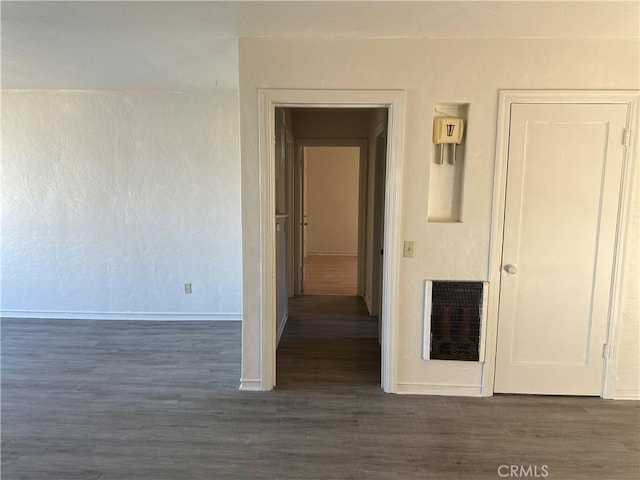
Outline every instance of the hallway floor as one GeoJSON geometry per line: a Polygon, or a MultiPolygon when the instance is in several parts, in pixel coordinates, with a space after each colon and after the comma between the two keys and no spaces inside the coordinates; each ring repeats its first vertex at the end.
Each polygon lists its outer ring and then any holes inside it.
{"type": "Polygon", "coordinates": [[[361,298],[354,296],[300,296],[289,299],[289,318],[277,351],[277,389],[290,389],[311,388],[344,392],[344,389],[380,388],[380,349],[377,337],[378,333],[378,318],[368,316],[366,306],[361,298]]]}
{"type": "Polygon", "coordinates": [[[355,296],[357,293],[357,256],[323,255],[306,255],[304,263],[304,280],[303,289],[306,295],[336,295],[355,296]]]}

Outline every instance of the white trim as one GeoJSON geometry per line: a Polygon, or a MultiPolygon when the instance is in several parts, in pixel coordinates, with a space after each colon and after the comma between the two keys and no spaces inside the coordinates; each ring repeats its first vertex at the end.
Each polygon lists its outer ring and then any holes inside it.
{"type": "MultiPolygon", "coordinates": [[[[382,310],[382,299],[383,297],[382,284],[384,272],[384,255],[382,255],[383,264],[381,272],[380,259],[379,255],[384,251],[385,224],[379,225],[380,215],[374,212],[382,202],[386,201],[386,177],[384,184],[385,189],[381,190],[379,183],[381,170],[386,172],[388,156],[388,151],[384,151],[386,155],[384,168],[378,163],[380,159],[378,155],[378,137],[386,135],[387,145],[384,147],[388,150],[389,141],[388,123],[384,120],[379,122],[374,126],[373,133],[371,140],[373,147],[372,155],[370,160],[374,165],[368,165],[373,171],[373,176],[370,180],[367,173],[368,190],[367,197],[371,191],[373,214],[371,230],[372,237],[371,242],[371,259],[370,272],[366,275],[371,281],[370,301],[371,301],[369,314],[380,317],[382,310]],[[382,242],[379,241],[382,235],[382,242]],[[382,226],[382,232],[379,230],[382,226]]],[[[383,222],[387,218],[383,216],[383,222]]]]}
{"type": "Polygon", "coordinates": [[[628,124],[633,138],[624,158],[622,189],[620,199],[618,226],[616,238],[614,267],[607,343],[611,346],[610,358],[605,360],[602,396],[606,398],[613,398],[614,390],[621,297],[622,276],[624,261],[624,246],[628,221],[633,168],[636,146],[638,139],[637,128],[638,102],[640,98],[640,91],[610,91],[502,90],[499,94],[499,106],[497,127],[490,251],[488,266],[489,292],[489,301],[487,307],[487,326],[485,350],[485,364],[483,372],[483,396],[493,396],[497,339],[498,312],[500,289],[500,278],[501,256],[503,239],[506,184],[511,106],[515,104],[573,103],[604,104],[628,104],[628,124]]]}
{"type": "MultiPolygon", "coordinates": [[[[275,385],[275,350],[276,346],[275,311],[275,229],[273,219],[275,214],[274,181],[274,124],[276,107],[355,108],[388,108],[388,145],[387,154],[388,164],[386,180],[385,228],[383,276],[385,280],[382,317],[382,387],[387,392],[396,392],[398,291],[399,279],[399,259],[401,250],[399,245],[404,128],[405,96],[404,91],[394,90],[306,90],[258,89],[260,209],[260,278],[259,299],[260,345],[259,368],[262,390],[271,390],[275,385]]],[[[242,352],[245,356],[251,352],[242,352]]]]}
{"type": "MultiPolygon", "coordinates": [[[[625,148],[625,152],[618,218],[618,230],[616,239],[610,311],[610,319],[606,341],[609,346],[609,356],[605,360],[605,369],[603,377],[603,398],[616,398],[617,392],[615,386],[617,369],[618,349],[618,340],[620,332],[624,272],[627,238],[633,189],[638,187],[640,170],[637,163],[637,152],[640,136],[638,132],[638,120],[640,97],[640,90],[633,93],[629,92],[627,116],[627,129],[630,133],[629,138],[629,145],[625,148]]],[[[638,398],[638,394],[633,398],[638,398]]]]}
{"type": "Polygon", "coordinates": [[[397,385],[397,393],[402,394],[429,395],[455,396],[478,397],[482,396],[482,387],[479,385],[463,385],[441,384],[406,383],[398,382],[397,385]]]}
{"type": "Polygon", "coordinates": [[[286,210],[289,217],[289,221],[287,227],[287,241],[286,250],[288,266],[287,273],[287,291],[288,297],[293,297],[296,293],[295,288],[295,284],[297,272],[296,257],[296,233],[298,230],[298,222],[295,218],[295,208],[296,198],[295,194],[296,168],[296,157],[295,140],[292,134],[287,129],[286,120],[285,122],[285,169],[287,182],[286,189],[287,187],[286,210]]]}
{"type": "Polygon", "coordinates": [[[264,94],[264,90],[258,90],[258,97],[259,147],[258,151],[259,159],[260,203],[260,287],[257,293],[259,297],[260,347],[259,366],[260,378],[259,382],[261,390],[271,390],[275,385],[275,379],[276,371],[275,367],[276,333],[276,281],[275,248],[275,223],[273,219],[275,215],[275,144],[273,140],[275,135],[275,111],[276,105],[270,97],[264,94]]]}
{"type": "Polygon", "coordinates": [[[425,280],[424,285],[424,300],[423,323],[423,338],[422,359],[427,361],[430,360],[431,338],[431,325],[432,303],[432,298],[433,280],[425,280]]]}
{"type": "Polygon", "coordinates": [[[93,312],[71,311],[47,311],[25,310],[1,310],[0,317],[9,318],[36,319],[60,319],[83,320],[132,320],[155,321],[242,321],[242,314],[238,313],[188,313],[166,312],[93,312]]]}
{"type": "Polygon", "coordinates": [[[293,278],[294,282],[294,295],[303,295],[304,274],[303,270],[305,253],[304,198],[305,193],[304,150],[302,146],[299,146],[294,140],[293,183],[293,222],[295,226],[293,243],[294,251],[294,274],[293,278]]]}
{"type": "Polygon", "coordinates": [[[241,381],[239,389],[243,391],[262,391],[263,389],[261,380],[257,379],[241,379],[241,381]]]}
{"type": "Polygon", "coordinates": [[[636,388],[616,388],[612,399],[619,400],[640,400],[640,389],[636,388]]]}
{"type": "Polygon", "coordinates": [[[276,342],[278,346],[285,328],[289,317],[288,312],[285,312],[284,315],[277,332],[277,337],[276,342]]]}
{"type": "Polygon", "coordinates": [[[367,309],[370,315],[371,311],[371,300],[368,292],[365,291],[363,298],[367,307],[367,309]]]}
{"type": "MultiPolygon", "coordinates": [[[[357,256],[359,250],[360,254],[358,259],[357,272],[357,292],[359,296],[363,295],[365,286],[366,218],[367,177],[368,155],[368,139],[356,138],[300,138],[295,140],[295,151],[299,154],[298,162],[302,163],[303,159],[303,152],[305,147],[348,147],[359,148],[358,199],[358,251],[354,252],[343,252],[339,253],[325,252],[312,252],[306,251],[304,256],[313,255],[352,255],[357,256]]],[[[296,273],[301,271],[297,264],[295,267],[296,273]]],[[[303,171],[302,167],[299,171],[303,171]]]]}
{"type": "Polygon", "coordinates": [[[485,281],[483,283],[482,307],[481,316],[481,329],[480,333],[479,354],[479,362],[484,363],[486,354],[485,349],[486,343],[487,327],[489,296],[489,282],[485,281]]]}

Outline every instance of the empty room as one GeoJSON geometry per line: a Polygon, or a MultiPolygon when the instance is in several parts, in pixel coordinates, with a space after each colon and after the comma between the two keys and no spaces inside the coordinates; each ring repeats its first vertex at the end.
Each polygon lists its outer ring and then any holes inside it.
{"type": "Polygon", "coordinates": [[[640,84],[640,4],[636,1],[415,1],[266,1],[193,1],[1,2],[1,29],[1,474],[3,479],[93,480],[272,479],[636,479],[640,477],[640,170],[638,163],[640,84]]]}

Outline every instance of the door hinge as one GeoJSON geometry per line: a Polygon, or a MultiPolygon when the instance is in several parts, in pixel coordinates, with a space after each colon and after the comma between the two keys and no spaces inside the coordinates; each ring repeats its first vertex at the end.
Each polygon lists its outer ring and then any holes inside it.
{"type": "Polygon", "coordinates": [[[605,343],[606,344],[603,344],[602,354],[602,358],[607,359],[609,358],[609,351],[610,353],[609,345],[605,343]]]}
{"type": "Polygon", "coordinates": [[[630,129],[625,128],[623,132],[622,143],[625,146],[629,146],[630,144],[630,129]]]}

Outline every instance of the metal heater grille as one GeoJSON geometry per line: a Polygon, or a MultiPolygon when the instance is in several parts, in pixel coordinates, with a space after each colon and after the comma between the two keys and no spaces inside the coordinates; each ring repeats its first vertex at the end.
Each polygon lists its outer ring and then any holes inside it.
{"type": "Polygon", "coordinates": [[[433,281],[431,289],[430,338],[430,359],[472,361],[479,361],[479,351],[483,296],[483,282],[477,282],[433,281]]]}

